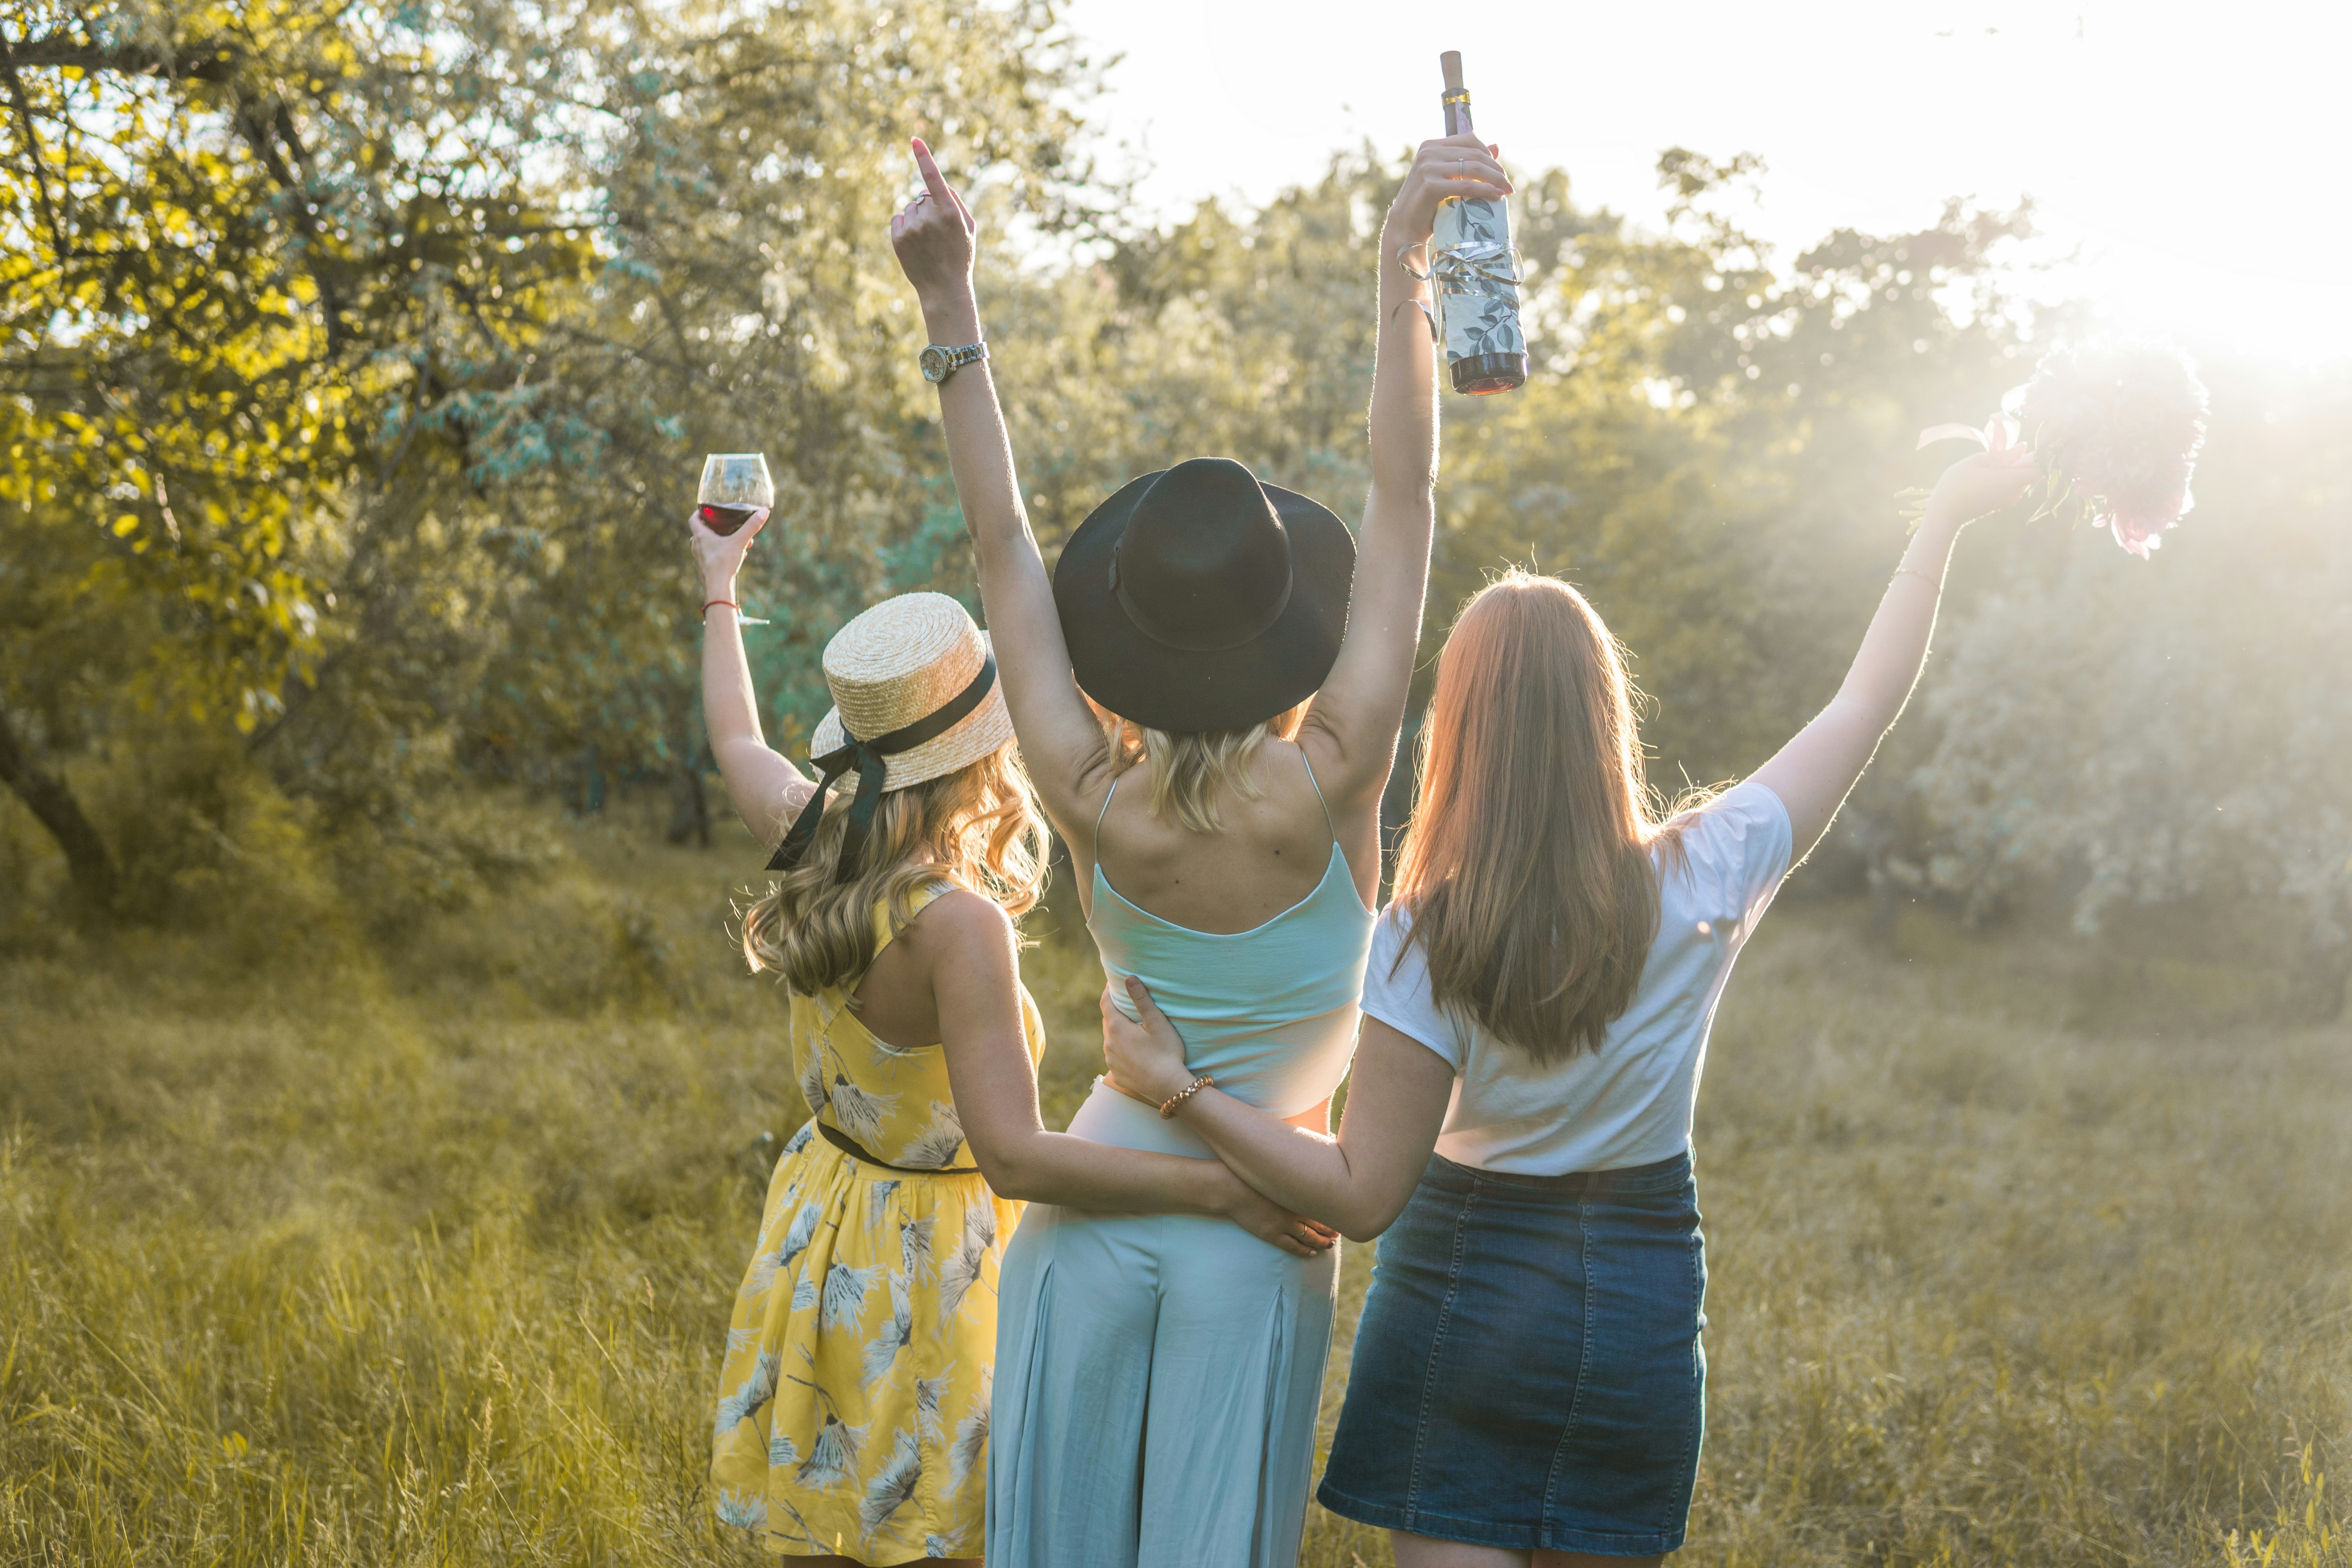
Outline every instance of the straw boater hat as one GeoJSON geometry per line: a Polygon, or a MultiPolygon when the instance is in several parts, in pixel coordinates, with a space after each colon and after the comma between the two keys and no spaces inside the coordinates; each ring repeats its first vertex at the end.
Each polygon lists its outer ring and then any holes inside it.
{"type": "Polygon", "coordinates": [[[821,774],[821,786],[780,845],[769,869],[789,869],[804,854],[821,819],[826,793],[837,784],[853,793],[850,829],[839,862],[842,876],[853,875],[878,796],[955,772],[1000,750],[1014,737],[989,641],[960,603],[941,594],[914,593],[885,600],[849,621],[827,644],[821,663],[835,706],[818,725],[811,741],[811,760],[821,774]]]}
{"type": "Polygon", "coordinates": [[[1314,695],[1330,673],[1345,629],[1355,561],[1354,541],[1339,517],[1307,497],[1260,481],[1243,465],[1228,458],[1194,458],[1131,480],[1095,510],[1066,543],[1053,576],[1055,601],[1076,682],[1099,705],[1137,724],[1174,733],[1241,729],[1261,722],[1314,695]]]}

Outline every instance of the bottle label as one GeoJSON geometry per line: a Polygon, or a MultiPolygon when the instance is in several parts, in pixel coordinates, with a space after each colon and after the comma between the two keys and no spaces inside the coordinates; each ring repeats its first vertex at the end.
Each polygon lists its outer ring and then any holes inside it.
{"type": "Polygon", "coordinates": [[[1488,355],[1523,354],[1528,351],[1520,322],[1517,258],[1512,246],[1507,204],[1491,199],[1455,199],[1444,202],[1437,210],[1429,251],[1443,335],[1449,362],[1488,355]]]}

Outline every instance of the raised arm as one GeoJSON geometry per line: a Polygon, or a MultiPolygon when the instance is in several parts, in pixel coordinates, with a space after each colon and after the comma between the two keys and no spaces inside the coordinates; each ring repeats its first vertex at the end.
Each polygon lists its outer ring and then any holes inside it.
{"type": "Polygon", "coordinates": [[[1430,306],[1429,285],[1408,273],[1399,254],[1423,248],[1432,232],[1438,205],[1447,197],[1500,198],[1512,190],[1492,148],[1467,135],[1423,142],[1391,207],[1377,245],[1378,320],[1373,385],[1368,424],[1371,479],[1361,522],[1357,565],[1342,648],[1299,733],[1326,794],[1357,808],[1378,797],[1388,778],[1402,722],[1423,616],[1433,521],[1437,423],[1435,353],[1423,310],[1430,306]]]}
{"type": "Polygon", "coordinates": [[[1802,859],[1818,842],[1904,708],[1926,661],[1950,553],[1959,532],[1969,521],[2015,504],[2039,476],[2028,448],[1971,456],[1948,468],[1928,499],[1925,515],[1886,590],[1836,697],[1753,776],[1777,795],[1790,816],[1793,862],[1802,859]]]}
{"type": "MultiPolygon", "coordinates": [[[[1006,428],[986,361],[954,371],[938,388],[956,493],[978,558],[983,610],[1025,765],[1057,827],[1066,833],[1087,816],[1083,803],[1097,774],[1107,775],[1110,759],[1106,738],[1074,680],[1049,579],[1022,500],[1006,428]]],[[[891,243],[919,301],[930,342],[951,348],[983,342],[972,279],[977,222],[940,174],[924,142],[911,143],[927,191],[891,220],[891,243]]]]}
{"type": "Polygon", "coordinates": [[[719,535],[692,516],[688,525],[704,587],[703,706],[709,742],[735,810],[755,837],[770,847],[781,842],[792,818],[814,792],[816,784],[764,742],[740,627],[736,581],[744,555],[770,515],[761,510],[733,535],[719,535]]]}
{"type": "Polygon", "coordinates": [[[1332,1245],[1329,1232],[1269,1203],[1218,1161],[1120,1148],[1045,1130],[1021,1016],[1013,931],[1000,908],[975,894],[957,891],[934,901],[901,936],[928,964],[954,1102],[973,1154],[992,1189],[1003,1197],[1115,1213],[1218,1215],[1297,1256],[1316,1256],[1332,1245]]]}
{"type": "MultiPolygon", "coordinates": [[[[1359,1242],[1385,1231],[1408,1202],[1429,1161],[1449,1102],[1454,1069],[1444,1058],[1377,1018],[1365,1016],[1337,1137],[1297,1127],[1210,1086],[1189,1095],[1177,1112],[1252,1189],[1359,1242]]],[[[1131,1024],[1103,994],[1106,1053],[1115,1082],[1141,1098],[1162,1103],[1192,1082],[1181,1037],[1138,980],[1126,983],[1141,1019],[1131,1024]]]]}

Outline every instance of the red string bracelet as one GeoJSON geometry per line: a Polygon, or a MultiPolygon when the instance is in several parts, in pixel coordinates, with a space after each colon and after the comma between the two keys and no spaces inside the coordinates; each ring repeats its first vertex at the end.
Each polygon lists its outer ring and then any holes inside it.
{"type": "Polygon", "coordinates": [[[709,608],[718,605],[724,605],[740,614],[740,606],[732,601],[722,599],[712,599],[705,603],[702,607],[702,613],[707,614],[709,608]]]}

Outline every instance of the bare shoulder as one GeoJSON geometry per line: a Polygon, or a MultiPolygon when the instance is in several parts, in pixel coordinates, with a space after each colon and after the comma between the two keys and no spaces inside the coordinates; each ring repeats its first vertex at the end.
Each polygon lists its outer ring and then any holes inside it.
{"type": "Polygon", "coordinates": [[[1088,745],[1072,753],[1059,768],[1032,768],[1031,774],[1050,823],[1065,838],[1090,829],[1104,800],[1124,770],[1098,727],[1094,730],[1088,745]]]}
{"type": "Polygon", "coordinates": [[[1351,723],[1348,716],[1319,701],[1310,707],[1297,733],[1295,743],[1315,767],[1318,780],[1326,796],[1359,805],[1363,797],[1376,798],[1389,778],[1402,726],[1402,712],[1384,729],[1378,719],[1351,723]]]}
{"type": "Polygon", "coordinates": [[[910,922],[898,938],[933,963],[948,957],[1010,951],[1015,935],[1010,916],[994,901],[964,887],[955,886],[937,897],[910,922]]]}

